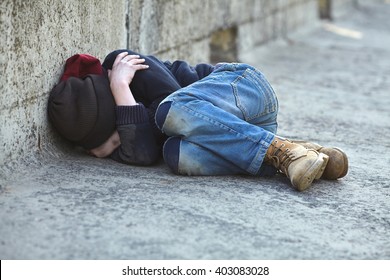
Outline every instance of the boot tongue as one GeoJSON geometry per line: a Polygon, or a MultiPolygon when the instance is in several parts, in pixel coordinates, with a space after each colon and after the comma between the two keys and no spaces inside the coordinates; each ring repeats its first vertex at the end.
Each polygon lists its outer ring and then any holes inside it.
{"type": "Polygon", "coordinates": [[[291,163],[303,157],[307,156],[308,151],[305,147],[298,146],[291,150],[282,146],[275,152],[275,156],[278,158],[278,162],[279,166],[276,168],[280,168],[283,173],[287,175],[288,174],[288,169],[291,163]],[[283,148],[285,149],[280,149],[283,148]]]}

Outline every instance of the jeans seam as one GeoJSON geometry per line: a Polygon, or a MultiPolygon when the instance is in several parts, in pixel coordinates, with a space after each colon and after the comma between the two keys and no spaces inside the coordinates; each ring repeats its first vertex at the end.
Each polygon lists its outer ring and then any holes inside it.
{"type": "Polygon", "coordinates": [[[261,78],[262,74],[258,70],[254,69],[248,67],[243,73],[234,80],[231,84],[236,102],[237,106],[242,113],[245,120],[248,121],[261,117],[274,112],[277,110],[277,99],[275,94],[273,90],[270,86],[267,81],[261,78]],[[249,76],[257,82],[259,86],[264,88],[264,100],[267,102],[264,104],[265,110],[258,114],[249,116],[249,113],[245,109],[242,103],[238,93],[238,84],[241,80],[247,78],[245,77],[249,76]],[[253,72],[257,73],[260,77],[255,76],[257,75],[250,74],[253,72]],[[272,96],[270,95],[274,95],[274,99],[272,96]]]}

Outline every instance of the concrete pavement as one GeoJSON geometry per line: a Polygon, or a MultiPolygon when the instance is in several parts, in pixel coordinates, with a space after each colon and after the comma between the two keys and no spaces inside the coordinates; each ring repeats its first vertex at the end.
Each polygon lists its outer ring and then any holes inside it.
{"type": "Polygon", "coordinates": [[[244,55],[242,60],[258,67],[266,74],[278,95],[280,104],[279,134],[291,138],[308,139],[322,144],[339,146],[349,154],[350,173],[339,181],[316,181],[311,188],[301,194],[291,188],[286,178],[279,176],[272,178],[256,178],[243,176],[211,177],[183,177],[172,175],[163,163],[153,167],[132,167],[106,160],[95,159],[81,153],[73,152],[61,156],[46,154],[26,159],[22,165],[10,164],[1,168],[0,194],[0,259],[390,259],[390,182],[389,178],[390,150],[390,4],[361,4],[346,17],[260,48],[244,55]]]}

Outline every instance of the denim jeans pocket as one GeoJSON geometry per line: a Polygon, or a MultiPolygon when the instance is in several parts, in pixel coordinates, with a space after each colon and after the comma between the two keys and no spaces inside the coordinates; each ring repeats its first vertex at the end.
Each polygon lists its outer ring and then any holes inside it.
{"type": "Polygon", "coordinates": [[[236,101],[236,105],[241,111],[245,120],[247,121],[275,112],[278,107],[278,102],[274,91],[269,83],[261,72],[255,69],[247,68],[243,73],[234,80],[231,84],[236,101]]]}

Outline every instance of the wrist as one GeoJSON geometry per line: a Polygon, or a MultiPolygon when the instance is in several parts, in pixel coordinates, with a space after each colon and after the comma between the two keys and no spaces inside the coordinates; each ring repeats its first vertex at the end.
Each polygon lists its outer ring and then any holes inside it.
{"type": "Polygon", "coordinates": [[[124,90],[129,87],[129,84],[127,82],[123,81],[117,81],[114,80],[110,81],[110,87],[113,92],[116,91],[120,91],[124,90]]]}
{"type": "Polygon", "coordinates": [[[132,106],[137,104],[130,90],[129,85],[125,82],[111,82],[110,87],[117,106],[132,106]]]}

